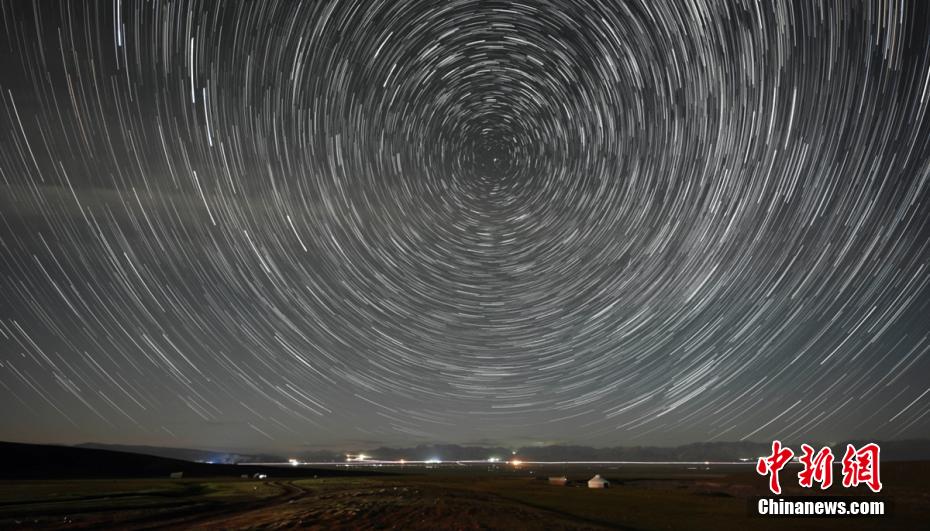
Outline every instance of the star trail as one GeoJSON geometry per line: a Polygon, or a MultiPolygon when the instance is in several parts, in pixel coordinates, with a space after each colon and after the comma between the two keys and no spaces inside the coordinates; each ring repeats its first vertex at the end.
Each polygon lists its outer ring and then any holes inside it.
{"type": "Polygon", "coordinates": [[[427,442],[488,443],[675,444],[695,441],[884,439],[930,436],[930,9],[922,2],[578,1],[205,1],[0,2],[0,438],[54,442],[97,441],[277,448],[427,442]]]}

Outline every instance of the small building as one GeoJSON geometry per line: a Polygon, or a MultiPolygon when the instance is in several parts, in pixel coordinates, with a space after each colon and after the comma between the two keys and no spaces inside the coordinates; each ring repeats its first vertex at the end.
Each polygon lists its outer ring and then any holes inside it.
{"type": "Polygon", "coordinates": [[[548,479],[548,483],[551,485],[566,486],[568,482],[567,477],[563,476],[550,476],[548,479]]]}
{"type": "Polygon", "coordinates": [[[170,479],[179,479],[183,478],[183,472],[173,472],[169,474],[170,479]]]}
{"type": "Polygon", "coordinates": [[[588,482],[588,488],[609,488],[609,481],[603,478],[598,474],[591,478],[588,482]]]}

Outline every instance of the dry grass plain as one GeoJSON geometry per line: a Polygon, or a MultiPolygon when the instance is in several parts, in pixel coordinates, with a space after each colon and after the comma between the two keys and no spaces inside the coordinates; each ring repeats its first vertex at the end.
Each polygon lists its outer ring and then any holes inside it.
{"type": "MultiPolygon", "coordinates": [[[[0,529],[274,529],[298,528],[321,529],[815,529],[930,529],[930,490],[926,485],[930,462],[883,464],[884,499],[893,502],[891,518],[766,519],[749,516],[749,497],[765,494],[765,481],[748,467],[712,467],[698,470],[664,467],[618,467],[599,471],[614,482],[609,490],[551,486],[541,477],[566,474],[575,481],[592,475],[589,469],[549,469],[542,467],[415,470],[391,476],[250,480],[236,478],[0,481],[0,529]]],[[[811,494],[796,487],[791,469],[782,472],[787,494],[811,494]]],[[[861,490],[833,488],[830,495],[866,494],[861,490]]]]}

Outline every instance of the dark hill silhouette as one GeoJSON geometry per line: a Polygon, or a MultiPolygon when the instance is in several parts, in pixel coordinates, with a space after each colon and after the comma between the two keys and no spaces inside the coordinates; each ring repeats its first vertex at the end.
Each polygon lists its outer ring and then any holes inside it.
{"type": "Polygon", "coordinates": [[[244,453],[185,448],[136,445],[106,444],[102,443],[89,442],[75,445],[78,448],[88,448],[149,455],[187,461],[206,462],[217,464],[228,464],[258,462],[262,463],[277,462],[285,462],[287,458],[277,455],[244,453]]]}
{"type": "Polygon", "coordinates": [[[184,477],[196,477],[237,476],[244,474],[264,473],[271,478],[317,476],[321,477],[371,475],[370,471],[362,472],[346,470],[318,469],[299,467],[246,466],[228,464],[207,464],[140,454],[107,450],[61,446],[0,442],[0,479],[114,478],[168,477],[173,472],[183,472],[184,477]]]}

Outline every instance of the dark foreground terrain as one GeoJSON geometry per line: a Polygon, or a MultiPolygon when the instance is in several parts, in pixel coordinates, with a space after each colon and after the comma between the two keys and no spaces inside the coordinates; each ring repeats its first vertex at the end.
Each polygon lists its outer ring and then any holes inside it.
{"type": "Polygon", "coordinates": [[[724,474],[703,471],[681,474],[654,471],[651,478],[638,471],[613,471],[614,486],[606,490],[553,486],[526,472],[495,474],[482,470],[448,473],[441,470],[405,475],[365,477],[272,478],[262,481],[241,478],[0,481],[0,528],[71,529],[109,528],[130,529],[275,529],[288,528],[335,529],[830,529],[926,529],[930,512],[930,500],[923,480],[930,467],[923,463],[892,463],[884,469],[886,489],[882,495],[894,503],[892,518],[802,519],[774,520],[749,517],[748,496],[763,493],[764,483],[748,469],[724,474]]]}

